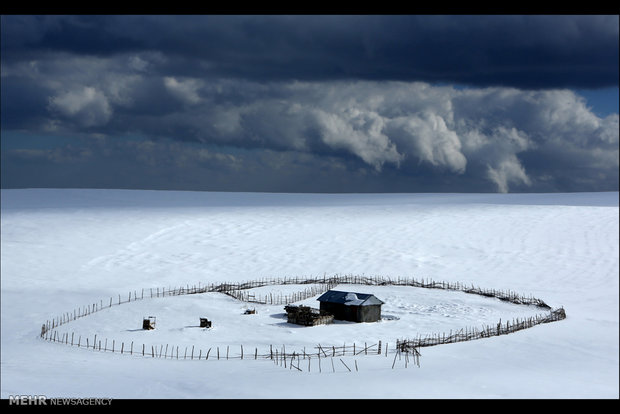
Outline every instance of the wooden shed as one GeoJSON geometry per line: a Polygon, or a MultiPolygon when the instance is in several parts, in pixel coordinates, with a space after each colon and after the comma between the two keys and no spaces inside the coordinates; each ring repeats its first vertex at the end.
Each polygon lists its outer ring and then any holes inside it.
{"type": "Polygon", "coordinates": [[[155,329],[156,318],[153,316],[149,316],[147,317],[143,317],[143,324],[142,329],[145,330],[151,330],[155,329]]]}
{"type": "Polygon", "coordinates": [[[317,299],[320,303],[320,310],[333,314],[335,319],[356,322],[375,322],[381,319],[381,305],[385,303],[372,294],[348,292],[329,290],[322,295],[317,299]]]}

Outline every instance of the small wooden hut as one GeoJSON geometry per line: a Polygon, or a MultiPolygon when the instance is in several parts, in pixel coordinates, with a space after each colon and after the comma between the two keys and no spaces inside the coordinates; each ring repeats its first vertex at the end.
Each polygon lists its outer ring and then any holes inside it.
{"type": "Polygon", "coordinates": [[[320,310],[334,315],[334,319],[356,322],[375,322],[381,319],[381,305],[385,303],[372,294],[337,291],[335,290],[329,290],[322,295],[317,299],[320,303],[320,310]]]}
{"type": "Polygon", "coordinates": [[[212,326],[212,321],[210,321],[206,318],[200,318],[200,327],[207,328],[211,328],[212,326]]]}
{"type": "Polygon", "coordinates": [[[156,318],[153,316],[149,316],[147,317],[143,317],[143,330],[151,330],[155,329],[156,318]]]}

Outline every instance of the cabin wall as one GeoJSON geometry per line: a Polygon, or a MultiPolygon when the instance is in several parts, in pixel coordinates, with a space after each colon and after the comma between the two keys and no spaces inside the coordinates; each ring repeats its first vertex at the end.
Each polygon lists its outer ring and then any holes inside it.
{"type": "Polygon", "coordinates": [[[343,306],[339,304],[326,302],[321,302],[320,305],[320,310],[327,312],[333,315],[334,319],[341,320],[346,320],[345,317],[345,313],[344,306],[343,306]]]}
{"type": "Polygon", "coordinates": [[[321,302],[320,306],[320,310],[328,312],[334,315],[334,319],[356,322],[375,322],[381,319],[381,305],[356,306],[325,302],[321,302]]]}
{"type": "Polygon", "coordinates": [[[370,305],[368,306],[360,306],[356,308],[358,308],[357,321],[360,322],[375,322],[381,319],[381,305],[370,305]]]}

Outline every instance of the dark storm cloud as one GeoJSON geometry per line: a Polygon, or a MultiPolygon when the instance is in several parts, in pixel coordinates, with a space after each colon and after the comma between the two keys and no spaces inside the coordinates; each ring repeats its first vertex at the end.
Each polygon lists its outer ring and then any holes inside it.
{"type": "MultiPolygon", "coordinates": [[[[614,189],[618,184],[618,113],[601,118],[590,111],[582,98],[569,90],[525,91],[511,88],[457,89],[450,87],[435,87],[425,83],[387,82],[293,82],[289,83],[209,82],[199,79],[166,77],[161,80],[161,89],[171,103],[160,112],[131,110],[132,105],[147,105],[145,100],[131,100],[133,88],[141,89],[144,85],[140,78],[122,79],[110,72],[111,81],[102,83],[100,88],[75,84],[61,88],[49,98],[49,130],[57,134],[81,134],[107,143],[104,147],[86,143],[81,155],[110,161],[113,166],[127,152],[135,162],[130,168],[140,165],[169,177],[157,183],[168,182],[173,175],[185,186],[216,162],[222,161],[219,173],[246,183],[257,176],[277,178],[277,174],[298,177],[300,188],[308,188],[317,175],[311,173],[303,180],[297,161],[313,162],[317,171],[325,171],[325,162],[337,160],[341,167],[328,169],[333,174],[340,172],[358,185],[384,179],[384,187],[413,191],[435,182],[435,188],[447,188],[450,182],[460,191],[473,188],[484,188],[488,191],[534,191],[542,186],[561,191],[560,181],[572,177],[581,183],[575,188],[614,189]],[[207,157],[201,148],[233,147],[231,157],[207,157]],[[145,138],[123,145],[123,136],[130,132],[145,138]],[[185,180],[178,176],[176,169],[184,171],[185,180]],[[235,157],[235,151],[243,151],[243,157],[235,157]],[[104,154],[117,154],[111,158],[104,154]]],[[[47,149],[37,153],[47,161],[75,159],[47,149]]],[[[330,192],[348,190],[337,180],[324,180],[330,192]]],[[[6,155],[33,157],[37,152],[9,151],[6,155]]],[[[213,181],[202,182],[206,189],[213,181]]]]}
{"type": "Polygon", "coordinates": [[[54,92],[41,85],[33,82],[28,79],[20,77],[13,77],[9,83],[2,80],[2,87],[0,95],[1,115],[1,120],[2,128],[8,130],[26,128],[32,128],[39,129],[48,118],[46,98],[54,92]]]}
{"type": "Polygon", "coordinates": [[[2,16],[2,187],[52,186],[264,191],[570,191],[618,190],[618,113],[597,117],[582,98],[566,88],[618,85],[618,16],[2,16]],[[469,88],[451,87],[450,83],[469,84],[469,88]]]}
{"type": "Polygon", "coordinates": [[[300,80],[355,79],[449,82],[482,86],[546,87],[594,87],[618,85],[618,16],[290,16],[273,16],[9,16],[3,18],[3,59],[28,58],[41,53],[59,52],[105,56],[142,51],[159,52],[170,58],[158,66],[159,70],[173,76],[201,76],[210,75],[263,80],[300,80]]]}

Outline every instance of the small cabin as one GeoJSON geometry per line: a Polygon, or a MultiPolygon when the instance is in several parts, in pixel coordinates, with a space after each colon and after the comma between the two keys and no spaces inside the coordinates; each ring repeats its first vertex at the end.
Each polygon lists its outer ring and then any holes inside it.
{"type": "Polygon", "coordinates": [[[317,299],[320,303],[320,310],[332,314],[336,320],[342,320],[356,322],[375,322],[381,320],[381,306],[385,303],[373,295],[369,294],[329,290],[322,295],[317,299]]]}

